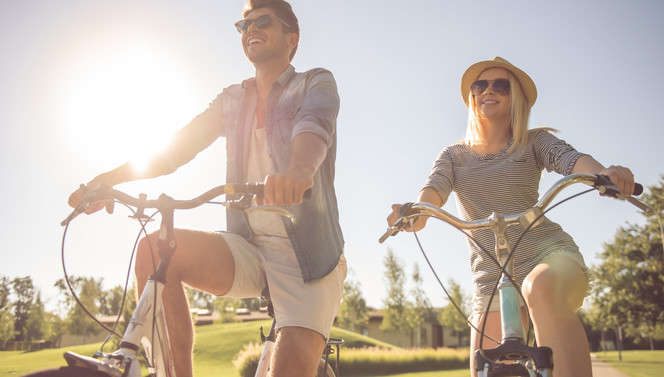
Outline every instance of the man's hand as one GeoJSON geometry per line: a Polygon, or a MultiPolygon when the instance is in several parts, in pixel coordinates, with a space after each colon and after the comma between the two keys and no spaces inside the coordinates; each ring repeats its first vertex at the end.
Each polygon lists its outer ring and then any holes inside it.
{"type": "Polygon", "coordinates": [[[290,162],[288,169],[275,174],[271,174],[266,177],[265,182],[263,203],[258,202],[259,206],[263,204],[280,206],[298,204],[302,203],[305,191],[313,186],[313,178],[318,168],[325,158],[327,151],[327,145],[319,136],[312,133],[305,132],[296,136],[293,140],[290,162]]]}
{"type": "Polygon", "coordinates": [[[296,167],[277,174],[268,175],[265,180],[263,203],[258,204],[263,204],[279,206],[298,204],[302,203],[304,194],[306,190],[312,187],[313,183],[313,168],[296,167]]]}
{"type": "MultiPolygon", "coordinates": [[[[81,184],[79,188],[69,196],[68,204],[73,208],[78,208],[84,200],[84,196],[90,191],[98,188],[102,184],[95,182],[94,180],[85,185],[81,184]]],[[[86,214],[91,214],[100,210],[105,207],[108,214],[112,214],[114,207],[114,202],[113,200],[105,202],[97,202],[91,203],[88,207],[84,209],[86,214]]]]}

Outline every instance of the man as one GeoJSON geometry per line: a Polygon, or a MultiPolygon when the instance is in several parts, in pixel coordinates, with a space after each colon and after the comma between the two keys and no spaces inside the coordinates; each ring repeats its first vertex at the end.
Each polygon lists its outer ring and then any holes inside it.
{"type": "MultiPolygon", "coordinates": [[[[299,43],[299,24],[289,4],[282,0],[251,0],[242,20],[235,25],[242,35],[242,46],[246,56],[255,67],[255,77],[224,89],[203,113],[178,132],[170,145],[151,160],[148,169],[138,172],[128,163],[94,178],[88,185],[113,184],[170,174],[220,137],[225,137],[227,148],[227,182],[265,181],[264,203],[270,205],[287,206],[295,216],[295,222],[260,211],[249,214],[228,210],[228,232],[217,233],[180,229],[176,231],[178,247],[169,270],[163,296],[177,376],[191,376],[192,369],[193,328],[182,283],[214,294],[232,297],[258,297],[268,286],[279,328],[271,370],[272,376],[313,376],[341,299],[346,268],[334,186],[336,147],[336,118],[339,106],[336,84],[331,73],[321,68],[297,74],[290,63],[299,43]],[[303,200],[304,191],[311,188],[311,199],[303,200]]],[[[142,288],[153,271],[152,254],[156,240],[154,233],[140,243],[136,264],[138,286],[142,288]]],[[[83,188],[71,194],[70,203],[74,207],[81,202],[83,188]]]]}

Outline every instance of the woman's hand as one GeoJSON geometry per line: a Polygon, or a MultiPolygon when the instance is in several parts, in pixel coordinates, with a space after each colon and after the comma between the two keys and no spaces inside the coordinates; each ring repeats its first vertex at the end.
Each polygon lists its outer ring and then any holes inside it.
{"type": "Polygon", "coordinates": [[[634,191],[634,176],[630,169],[620,166],[616,166],[612,165],[607,168],[602,170],[598,173],[603,175],[608,176],[614,186],[615,185],[620,190],[622,194],[628,195],[632,195],[634,191]]]}
{"type": "MultiPolygon", "coordinates": [[[[424,228],[426,224],[427,216],[419,216],[414,219],[414,221],[412,229],[408,223],[403,229],[408,232],[418,231],[424,228]]],[[[392,204],[392,213],[389,214],[387,218],[388,226],[392,226],[399,220],[400,216],[399,211],[403,205],[401,204],[392,204]]]]}

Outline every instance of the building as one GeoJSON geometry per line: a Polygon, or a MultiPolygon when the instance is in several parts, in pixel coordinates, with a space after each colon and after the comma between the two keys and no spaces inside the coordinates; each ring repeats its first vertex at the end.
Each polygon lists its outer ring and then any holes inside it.
{"type": "Polygon", "coordinates": [[[420,329],[419,340],[415,332],[408,330],[393,332],[386,332],[380,329],[383,318],[383,311],[374,309],[369,314],[369,321],[366,329],[363,329],[362,334],[381,341],[401,347],[428,347],[432,348],[447,347],[465,347],[469,345],[470,329],[461,334],[451,329],[443,327],[435,318],[420,329]]]}

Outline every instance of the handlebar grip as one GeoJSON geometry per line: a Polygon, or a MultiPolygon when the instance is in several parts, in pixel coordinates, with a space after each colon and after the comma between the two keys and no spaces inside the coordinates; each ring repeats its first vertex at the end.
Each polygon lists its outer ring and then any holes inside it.
{"type": "MultiPolygon", "coordinates": [[[[610,196],[614,196],[620,194],[620,192],[617,187],[613,185],[608,176],[604,175],[597,174],[597,180],[595,186],[596,187],[604,186],[607,190],[606,194],[610,196]]],[[[635,182],[634,185],[634,189],[633,196],[640,196],[643,192],[643,185],[635,182]]]]}
{"type": "Polygon", "coordinates": [[[393,236],[399,232],[397,230],[390,227],[379,239],[379,243],[381,243],[382,244],[385,240],[391,236],[393,236]]]}
{"type": "Polygon", "coordinates": [[[638,196],[642,194],[643,192],[643,186],[640,184],[635,182],[634,187],[633,197],[634,196],[638,196]]]}

